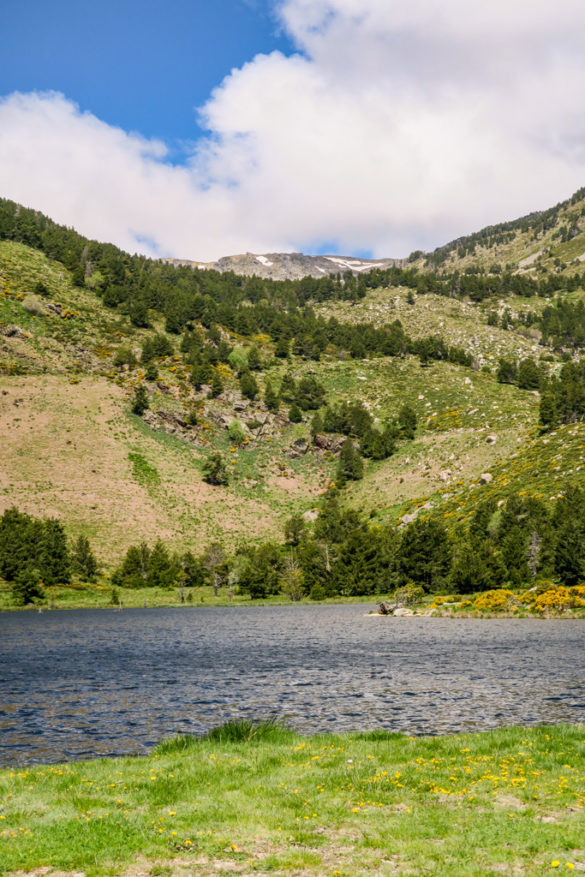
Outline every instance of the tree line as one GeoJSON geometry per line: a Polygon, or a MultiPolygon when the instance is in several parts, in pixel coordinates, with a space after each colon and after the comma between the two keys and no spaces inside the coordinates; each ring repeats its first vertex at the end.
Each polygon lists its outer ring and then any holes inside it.
{"type": "MultiPolygon", "coordinates": [[[[478,503],[469,521],[448,530],[441,516],[420,516],[401,527],[376,522],[375,515],[365,519],[354,510],[342,507],[339,491],[331,488],[323,497],[317,519],[311,527],[300,515],[294,515],[285,522],[282,540],[255,545],[242,542],[231,555],[217,542],[206,547],[200,554],[172,552],[159,538],[151,548],[145,543],[131,546],[110,576],[114,588],[179,588],[184,600],[191,588],[211,585],[217,595],[222,588],[260,600],[281,593],[293,600],[385,594],[407,585],[418,589],[420,594],[460,593],[468,594],[500,587],[525,587],[553,579],[569,587],[585,579],[585,491],[570,485],[552,508],[538,498],[512,494],[499,503],[493,496],[478,503]]],[[[69,582],[73,570],[85,581],[96,576],[97,566],[87,539],[80,537],[70,552],[62,525],[56,519],[37,519],[11,508],[0,519],[0,574],[11,583],[16,601],[24,604],[42,598],[44,586],[69,582]]]]}

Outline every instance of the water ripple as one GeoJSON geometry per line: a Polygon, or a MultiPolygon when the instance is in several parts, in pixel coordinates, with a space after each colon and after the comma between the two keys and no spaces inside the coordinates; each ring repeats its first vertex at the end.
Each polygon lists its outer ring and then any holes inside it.
{"type": "Polygon", "coordinates": [[[179,732],[200,733],[228,719],[279,717],[303,733],[381,728],[413,734],[434,734],[487,729],[507,725],[582,721],[585,707],[585,621],[367,618],[363,605],[172,610],[83,611],[0,614],[0,765],[146,752],[163,737],[179,732]]]}

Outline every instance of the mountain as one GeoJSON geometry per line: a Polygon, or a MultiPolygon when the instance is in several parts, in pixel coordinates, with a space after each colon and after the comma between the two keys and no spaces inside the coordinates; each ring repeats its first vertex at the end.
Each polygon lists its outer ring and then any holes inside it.
{"type": "Polygon", "coordinates": [[[217,262],[205,263],[179,259],[167,259],[169,263],[177,266],[188,265],[195,268],[216,270],[222,272],[230,271],[243,276],[255,275],[259,277],[279,280],[296,279],[309,276],[318,278],[334,274],[349,272],[356,275],[368,272],[375,268],[384,269],[403,265],[403,260],[389,259],[372,260],[334,255],[311,256],[300,253],[272,253],[261,255],[247,253],[242,255],[221,257],[217,262]]]}
{"type": "Polygon", "coordinates": [[[106,568],[113,568],[129,546],[162,538],[173,550],[200,552],[217,540],[231,553],[239,546],[282,542],[286,520],[301,515],[310,534],[329,487],[336,483],[342,508],[354,510],[370,533],[430,514],[459,539],[483,501],[503,507],[511,496],[532,496],[553,506],[572,484],[585,484],[585,425],[577,408],[543,428],[540,393],[551,396],[565,362],[578,359],[585,340],[585,190],[551,210],[487,229],[427,254],[414,254],[404,263],[294,254],[231,257],[204,269],[192,262],[168,263],[125,254],[113,245],[90,241],[31,209],[0,199],[0,442],[5,463],[0,472],[0,512],[14,506],[35,516],[58,516],[70,537],[88,536],[106,568]],[[361,455],[362,478],[340,451],[349,434],[361,455]],[[216,453],[223,457],[227,483],[214,484],[208,471],[216,453]],[[138,414],[132,412],[139,386],[145,391],[148,407],[138,414]]]}

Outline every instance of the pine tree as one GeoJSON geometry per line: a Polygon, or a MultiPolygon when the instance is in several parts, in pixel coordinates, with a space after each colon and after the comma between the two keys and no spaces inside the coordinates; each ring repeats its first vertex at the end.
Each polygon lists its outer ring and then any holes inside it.
{"type": "Polygon", "coordinates": [[[558,424],[558,410],[554,394],[551,392],[546,392],[542,394],[539,410],[539,420],[543,431],[554,429],[558,424]]]}
{"type": "Polygon", "coordinates": [[[312,417],[310,429],[311,431],[311,436],[314,442],[316,436],[322,433],[324,429],[323,419],[318,412],[312,417]]]}
{"type": "Polygon", "coordinates": [[[286,520],[284,529],[285,541],[288,545],[297,546],[301,539],[305,529],[305,521],[301,515],[297,514],[286,520]]]}
{"type": "Polygon", "coordinates": [[[248,364],[248,368],[253,371],[256,370],[260,370],[262,366],[259,353],[257,347],[253,347],[248,351],[247,360],[248,364]]]}
{"type": "Polygon", "coordinates": [[[46,519],[43,523],[42,540],[39,555],[39,570],[45,585],[64,584],[70,583],[70,560],[64,528],[60,521],[56,519],[46,519]]]}
{"type": "Polygon", "coordinates": [[[360,480],[363,476],[363,462],[360,453],[355,448],[351,438],[347,438],[341,448],[336,475],[336,482],[340,487],[345,485],[348,480],[360,480]]]}
{"type": "Polygon", "coordinates": [[[131,411],[138,416],[142,416],[145,410],[149,409],[149,402],[146,390],[141,383],[136,389],[131,411]]]}
{"type": "Polygon", "coordinates": [[[250,371],[246,370],[242,372],[240,379],[240,389],[243,396],[253,401],[258,393],[259,391],[258,384],[250,371]]]}
{"type": "Polygon", "coordinates": [[[39,599],[43,599],[44,595],[40,574],[37,569],[23,568],[14,581],[11,588],[13,597],[16,604],[22,606],[32,603],[39,599]]]}
{"type": "Polygon", "coordinates": [[[86,581],[93,581],[96,575],[98,566],[87,537],[80,535],[74,545],[71,555],[71,562],[72,570],[86,581]]]}
{"type": "Polygon", "coordinates": [[[224,386],[219,373],[215,370],[213,377],[209,395],[213,398],[217,397],[223,392],[224,386]]]}
{"type": "Polygon", "coordinates": [[[292,423],[298,423],[302,422],[303,417],[302,416],[302,411],[296,403],[293,403],[290,408],[288,414],[289,418],[292,423]]]}
{"type": "Polygon", "coordinates": [[[138,546],[130,546],[123,561],[120,565],[114,572],[112,576],[112,584],[117,587],[134,588],[141,588],[146,586],[146,581],[148,573],[151,551],[145,542],[138,546]]]}
{"type": "Polygon", "coordinates": [[[146,366],[145,375],[145,379],[149,381],[155,381],[158,377],[158,368],[154,362],[150,361],[146,366]]]}
{"type": "Polygon", "coordinates": [[[173,562],[166,547],[162,541],[158,539],[153,548],[150,554],[146,583],[147,587],[156,587],[169,588],[173,585],[178,571],[173,562]]]}
{"type": "Polygon", "coordinates": [[[205,462],[203,468],[203,477],[206,482],[213,485],[224,485],[228,483],[228,479],[225,461],[220,452],[215,452],[210,455],[205,462]]]}
{"type": "Polygon", "coordinates": [[[289,340],[282,336],[278,339],[275,350],[275,356],[281,358],[287,358],[289,355],[289,340]]]}
{"type": "Polygon", "coordinates": [[[398,423],[405,439],[413,439],[415,435],[417,424],[417,415],[413,408],[410,405],[406,404],[401,407],[398,417],[398,423]]]}
{"type": "Polygon", "coordinates": [[[535,390],[539,390],[541,379],[541,374],[535,361],[529,357],[520,361],[518,368],[517,381],[518,379],[518,387],[522,389],[535,390]]]}
{"type": "Polygon", "coordinates": [[[278,410],[280,403],[278,397],[273,388],[269,379],[266,383],[264,398],[265,403],[268,409],[269,410],[274,412],[278,410]]]}
{"type": "Polygon", "coordinates": [[[417,518],[413,523],[409,524],[403,533],[399,553],[399,564],[403,582],[411,580],[420,585],[427,591],[436,591],[442,587],[447,579],[451,565],[451,547],[445,527],[439,522],[432,518],[417,518]]]}
{"type": "Polygon", "coordinates": [[[283,377],[280,388],[280,398],[286,402],[293,402],[296,397],[296,392],[297,386],[294,378],[288,371],[283,377]]]}

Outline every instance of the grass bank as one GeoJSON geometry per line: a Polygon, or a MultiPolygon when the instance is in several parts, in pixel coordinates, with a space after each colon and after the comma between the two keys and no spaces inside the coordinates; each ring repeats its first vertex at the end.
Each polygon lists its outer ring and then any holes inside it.
{"type": "MultiPolygon", "coordinates": [[[[33,605],[20,606],[15,602],[10,585],[0,579],[0,611],[32,611],[58,609],[99,609],[128,608],[192,608],[196,607],[294,605],[288,596],[282,594],[262,599],[251,600],[248,595],[235,592],[230,600],[228,587],[220,588],[216,596],[212,586],[184,589],[182,601],[180,588],[170,588],[112,589],[111,585],[102,583],[87,583],[46,588],[44,599],[33,605]]],[[[319,602],[334,604],[350,603],[365,604],[370,608],[388,598],[388,593],[363,597],[333,597],[319,602]]],[[[302,601],[303,605],[314,605],[316,602],[307,598],[302,601]]]]}
{"type": "Polygon", "coordinates": [[[261,875],[457,875],[544,875],[585,870],[585,726],[565,726],[501,730],[479,734],[434,738],[414,738],[380,732],[303,738],[281,727],[233,723],[200,739],[184,737],[162,743],[151,757],[116,759],[0,771],[0,859],[7,874],[83,873],[87,875],[209,875],[219,873],[261,875]]]}
{"type": "MultiPolygon", "coordinates": [[[[0,611],[71,609],[186,608],[240,606],[294,605],[288,596],[281,594],[262,599],[253,599],[234,588],[231,598],[228,587],[219,588],[216,595],[212,586],[192,588],[163,588],[113,589],[108,579],[103,578],[95,583],[75,582],[67,586],[59,585],[47,588],[43,599],[24,607],[17,604],[9,584],[0,579],[0,611]]],[[[513,590],[503,588],[466,595],[424,595],[418,603],[409,603],[414,615],[431,615],[439,617],[461,617],[482,618],[497,617],[524,618],[528,617],[585,618],[585,585],[566,588],[547,581],[536,588],[513,590]]],[[[370,609],[384,602],[393,602],[394,596],[385,593],[356,597],[338,596],[316,601],[304,597],[302,605],[329,604],[362,604],[370,609]]]]}

